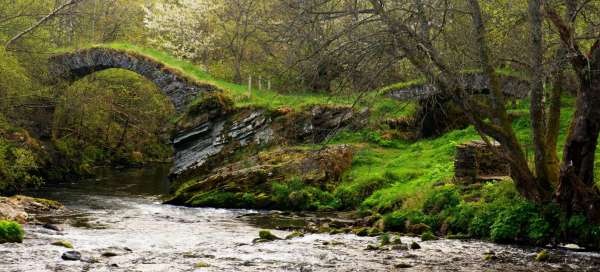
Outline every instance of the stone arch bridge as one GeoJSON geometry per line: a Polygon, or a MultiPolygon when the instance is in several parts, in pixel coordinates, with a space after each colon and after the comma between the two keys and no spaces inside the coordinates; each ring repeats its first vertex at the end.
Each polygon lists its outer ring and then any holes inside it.
{"type": "Polygon", "coordinates": [[[147,79],[153,82],[158,86],[162,93],[169,97],[174,106],[176,111],[180,113],[184,111],[189,103],[201,93],[209,91],[215,91],[219,89],[212,85],[200,82],[183,74],[177,70],[167,67],[162,63],[155,60],[149,57],[130,51],[109,48],[97,47],[96,48],[82,49],[77,51],[60,54],[52,56],[49,61],[51,76],[55,79],[70,81],[74,81],[93,73],[107,69],[114,68],[126,69],[141,75],[147,79]]]}

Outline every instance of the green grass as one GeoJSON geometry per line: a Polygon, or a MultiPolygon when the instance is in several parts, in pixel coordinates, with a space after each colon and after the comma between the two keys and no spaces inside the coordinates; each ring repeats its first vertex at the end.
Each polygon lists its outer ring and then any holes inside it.
{"type": "MultiPolygon", "coordinates": [[[[384,213],[396,209],[420,209],[423,203],[423,196],[433,189],[433,183],[450,181],[454,174],[454,155],[456,145],[462,143],[473,140],[479,140],[480,136],[470,127],[463,130],[455,130],[435,139],[421,140],[413,143],[399,140],[382,140],[378,132],[369,131],[355,132],[343,132],[334,139],[332,143],[351,143],[360,147],[355,155],[352,169],[347,173],[337,191],[336,195],[342,199],[343,206],[360,205],[364,208],[370,209],[384,213]]],[[[529,101],[525,100],[519,102],[516,109],[510,111],[520,112],[524,115],[514,121],[513,126],[518,137],[524,146],[529,162],[532,167],[534,162],[531,132],[528,114],[529,101]]],[[[561,128],[559,136],[559,157],[562,157],[562,150],[573,112],[575,102],[573,98],[564,98],[561,119],[561,128]]],[[[600,157],[600,151],[596,151],[600,157]]]]}

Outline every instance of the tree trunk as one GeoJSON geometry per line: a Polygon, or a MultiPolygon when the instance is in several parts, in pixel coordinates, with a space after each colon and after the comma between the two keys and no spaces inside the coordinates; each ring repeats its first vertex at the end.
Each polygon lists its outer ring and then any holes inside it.
{"type": "Polygon", "coordinates": [[[600,193],[594,181],[594,170],[595,152],[600,131],[600,50],[593,50],[592,56],[587,67],[579,73],[581,88],[577,98],[577,108],[569,132],[564,149],[557,198],[563,209],[569,214],[576,212],[584,212],[592,222],[600,222],[600,193]]]}

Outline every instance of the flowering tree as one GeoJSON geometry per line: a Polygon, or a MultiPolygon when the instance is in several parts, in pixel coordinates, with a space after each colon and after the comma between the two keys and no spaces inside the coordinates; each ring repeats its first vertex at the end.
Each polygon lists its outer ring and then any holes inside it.
{"type": "Polygon", "coordinates": [[[219,8],[220,4],[218,1],[208,0],[179,0],[175,1],[160,1],[149,7],[145,8],[144,26],[151,32],[150,37],[150,42],[171,52],[179,57],[194,60],[206,60],[207,54],[210,51],[216,36],[211,20],[215,10],[219,8]]]}

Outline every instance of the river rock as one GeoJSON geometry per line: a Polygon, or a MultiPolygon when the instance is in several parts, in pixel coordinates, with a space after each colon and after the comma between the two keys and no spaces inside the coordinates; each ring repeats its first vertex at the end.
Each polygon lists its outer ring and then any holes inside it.
{"type": "Polygon", "coordinates": [[[53,230],[58,232],[63,231],[63,228],[62,228],[58,226],[53,224],[48,223],[41,226],[44,227],[42,228],[53,230]]]}
{"type": "Polygon", "coordinates": [[[413,241],[410,245],[410,248],[414,250],[419,249],[421,249],[421,247],[418,243],[413,241]]]}
{"type": "Polygon", "coordinates": [[[81,253],[77,251],[68,251],[64,253],[63,253],[61,257],[63,260],[70,261],[76,261],[81,260],[81,253]]]}
{"type": "Polygon", "coordinates": [[[31,216],[31,214],[47,214],[59,210],[63,208],[62,204],[54,201],[43,199],[29,197],[20,195],[9,197],[0,197],[0,220],[11,220],[23,224],[27,223],[31,216]]]}

